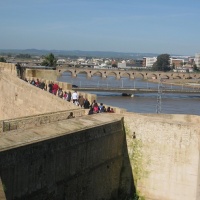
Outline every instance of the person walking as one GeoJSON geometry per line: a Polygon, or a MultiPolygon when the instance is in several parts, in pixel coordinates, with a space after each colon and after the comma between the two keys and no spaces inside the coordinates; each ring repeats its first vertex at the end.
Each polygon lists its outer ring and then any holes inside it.
{"type": "Polygon", "coordinates": [[[90,107],[90,103],[87,98],[86,98],[84,102],[84,109],[89,109],[90,107]]]}
{"type": "Polygon", "coordinates": [[[74,91],[72,94],[72,100],[74,104],[77,104],[78,100],[78,96],[77,91],[74,91]]]}
{"type": "Polygon", "coordinates": [[[84,106],[84,102],[85,100],[82,95],[81,95],[78,100],[79,104],[81,108],[84,106]]]}
{"type": "Polygon", "coordinates": [[[67,101],[70,102],[71,100],[71,96],[72,96],[70,91],[69,90],[67,97],[67,101]]]}

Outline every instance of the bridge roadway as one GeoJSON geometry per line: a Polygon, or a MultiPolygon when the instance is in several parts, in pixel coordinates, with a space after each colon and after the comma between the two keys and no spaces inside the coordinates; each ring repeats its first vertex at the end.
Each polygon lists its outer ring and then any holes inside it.
{"type": "MultiPolygon", "coordinates": [[[[81,91],[87,91],[104,92],[110,92],[123,93],[128,94],[145,93],[157,93],[158,91],[158,89],[157,88],[153,89],[155,88],[134,88],[136,89],[132,88],[128,89],[129,88],[116,88],[94,87],[89,87],[81,88],[83,87],[79,87],[77,88],[73,88],[74,90],[81,91]]],[[[193,94],[200,93],[200,90],[196,89],[189,88],[187,89],[179,89],[181,90],[173,89],[162,89],[162,92],[165,93],[182,93],[193,94]]]]}

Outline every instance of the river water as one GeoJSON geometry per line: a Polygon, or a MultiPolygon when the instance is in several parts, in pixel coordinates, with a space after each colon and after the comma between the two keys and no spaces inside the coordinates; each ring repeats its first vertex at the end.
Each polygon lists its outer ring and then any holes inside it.
{"type": "MultiPolygon", "coordinates": [[[[92,92],[88,90],[89,93],[97,94],[97,99],[98,103],[102,103],[116,107],[119,107],[127,109],[127,111],[131,112],[144,113],[156,113],[156,108],[158,104],[157,99],[158,93],[147,93],[135,94],[134,97],[124,96],[120,93],[100,92],[92,92]]],[[[152,83],[144,81],[141,79],[137,79],[131,80],[125,77],[119,80],[116,80],[115,77],[110,77],[103,79],[99,76],[94,76],[90,79],[87,79],[86,74],[80,74],[75,78],[71,77],[71,73],[66,72],[61,75],[58,79],[58,81],[66,82],[70,83],[79,87],[103,87],[107,88],[111,87],[122,88],[157,88],[160,86],[156,83],[152,83]]],[[[176,114],[187,114],[200,115],[200,93],[196,94],[176,93],[162,93],[161,104],[161,113],[176,114]]],[[[163,84],[162,87],[168,89],[179,89],[185,90],[188,89],[182,86],[166,85],[163,84]]]]}

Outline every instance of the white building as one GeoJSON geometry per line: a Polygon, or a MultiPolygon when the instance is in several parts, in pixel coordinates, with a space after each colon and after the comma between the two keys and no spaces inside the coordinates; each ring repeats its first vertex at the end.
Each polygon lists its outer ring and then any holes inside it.
{"type": "Polygon", "coordinates": [[[62,64],[66,63],[66,60],[64,59],[58,59],[57,62],[57,64],[62,64]]]}
{"type": "Polygon", "coordinates": [[[155,62],[157,61],[157,57],[144,57],[143,60],[143,67],[152,67],[155,62]]]}
{"type": "Polygon", "coordinates": [[[85,62],[86,59],[84,58],[78,58],[77,61],[80,62],[85,62]]]}
{"type": "Polygon", "coordinates": [[[126,68],[126,62],[125,61],[117,64],[118,68],[126,68]]]}
{"type": "Polygon", "coordinates": [[[200,69],[200,53],[196,53],[195,56],[195,63],[198,69],[199,67],[200,69]]]}

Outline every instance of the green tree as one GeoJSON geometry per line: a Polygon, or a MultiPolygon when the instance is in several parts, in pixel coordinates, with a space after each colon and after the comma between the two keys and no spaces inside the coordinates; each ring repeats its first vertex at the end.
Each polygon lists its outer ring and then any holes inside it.
{"type": "Polygon", "coordinates": [[[170,65],[170,55],[168,54],[160,54],[159,56],[158,54],[157,60],[153,65],[152,70],[159,71],[168,71],[172,69],[169,67],[170,65]]]}
{"type": "Polygon", "coordinates": [[[118,67],[116,63],[112,64],[113,69],[114,68],[117,68],[118,67]]]}
{"type": "Polygon", "coordinates": [[[4,57],[0,57],[0,62],[6,62],[5,58],[4,57]]]}
{"type": "Polygon", "coordinates": [[[46,66],[55,67],[57,62],[57,60],[54,55],[54,54],[51,53],[49,54],[43,58],[45,59],[44,60],[41,64],[42,66],[46,66]]]}

